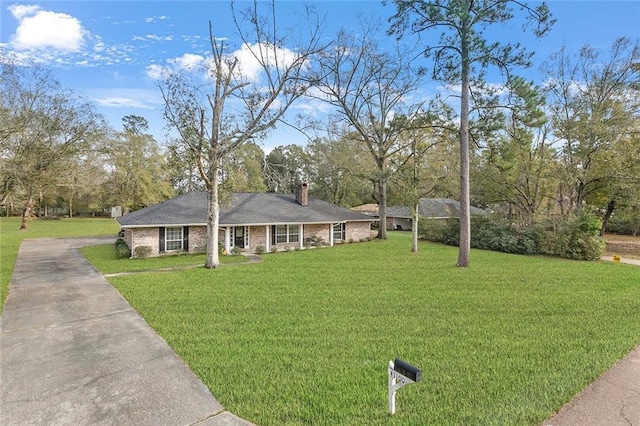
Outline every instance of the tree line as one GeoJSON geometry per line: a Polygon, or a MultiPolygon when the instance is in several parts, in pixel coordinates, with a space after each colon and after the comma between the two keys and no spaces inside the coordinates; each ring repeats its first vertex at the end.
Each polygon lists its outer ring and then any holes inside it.
{"type": "MultiPolygon", "coordinates": [[[[2,127],[0,135],[1,201],[5,208],[21,207],[24,227],[33,211],[45,215],[47,206],[64,204],[70,210],[99,211],[112,205],[135,210],[185,191],[204,190],[209,193],[210,229],[217,229],[219,207],[229,192],[292,192],[299,182],[308,181],[312,195],[347,207],[377,202],[383,224],[387,205],[412,205],[417,223],[417,204],[421,197],[448,197],[461,200],[459,266],[467,266],[470,235],[469,205],[488,208],[524,227],[546,217],[568,218],[586,209],[600,215],[605,227],[610,218],[622,218],[637,232],[640,222],[640,48],[637,40],[622,37],[606,50],[586,45],[575,53],[562,48],[543,63],[539,85],[518,76],[517,71],[531,66],[532,54],[517,43],[492,40],[486,29],[523,16],[523,29],[542,37],[554,22],[544,2],[533,8],[514,2],[457,1],[393,1],[395,13],[388,23],[388,36],[396,50],[382,49],[374,32],[381,22],[363,20],[358,32],[342,30],[322,45],[322,19],[309,8],[303,21],[306,35],[294,50],[283,49],[289,39],[278,32],[274,4],[259,4],[234,12],[237,33],[261,70],[260,78],[246,74],[224,40],[215,38],[213,23],[208,24],[212,60],[199,70],[167,70],[157,84],[165,102],[164,116],[174,135],[161,146],[148,132],[147,120],[137,116],[123,117],[123,130],[110,129],[92,105],[61,86],[45,68],[17,66],[3,57],[0,86],[2,127]],[[305,130],[310,140],[305,146],[283,144],[265,153],[259,143],[280,123],[305,130]],[[293,123],[286,115],[293,103],[318,102],[328,105],[329,114],[323,119],[299,117],[293,123]],[[431,81],[460,88],[446,96],[420,96],[421,86],[431,81]],[[418,45],[408,50],[406,40],[435,31],[441,39],[429,45],[422,37],[418,45]],[[504,78],[500,84],[488,81],[487,71],[495,67],[504,78]],[[405,58],[425,58],[419,63],[405,58]]],[[[217,232],[209,234],[206,266],[217,268],[217,232]]],[[[382,226],[378,237],[387,237],[382,226]]]]}

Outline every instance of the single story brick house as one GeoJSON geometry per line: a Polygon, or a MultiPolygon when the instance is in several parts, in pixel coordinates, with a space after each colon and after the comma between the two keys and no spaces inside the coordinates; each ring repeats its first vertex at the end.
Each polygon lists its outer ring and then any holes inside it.
{"type": "MultiPolygon", "coordinates": [[[[228,254],[235,246],[252,253],[260,246],[266,251],[303,247],[312,241],[331,246],[340,242],[361,241],[370,237],[373,218],[309,196],[307,184],[302,184],[295,194],[257,193],[232,193],[230,206],[221,206],[219,222],[219,240],[228,254]]],[[[207,192],[190,192],[117,218],[126,242],[135,258],[135,247],[146,246],[151,248],[151,256],[180,252],[203,252],[206,246],[207,192]]]]}

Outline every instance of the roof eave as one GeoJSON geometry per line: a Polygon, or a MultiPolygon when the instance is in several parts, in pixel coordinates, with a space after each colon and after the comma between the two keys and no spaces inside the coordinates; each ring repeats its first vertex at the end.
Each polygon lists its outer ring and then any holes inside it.
{"type": "MultiPolygon", "coordinates": [[[[290,221],[276,222],[250,223],[230,223],[228,224],[222,223],[218,224],[220,228],[231,226],[261,226],[284,225],[316,225],[332,223],[361,222],[374,222],[375,220],[368,218],[361,219],[344,219],[323,221],[305,222],[294,222],[290,221]]],[[[172,227],[187,226],[199,226],[206,227],[206,223],[167,223],[163,224],[138,224],[120,225],[121,229],[142,228],[172,227]]]]}

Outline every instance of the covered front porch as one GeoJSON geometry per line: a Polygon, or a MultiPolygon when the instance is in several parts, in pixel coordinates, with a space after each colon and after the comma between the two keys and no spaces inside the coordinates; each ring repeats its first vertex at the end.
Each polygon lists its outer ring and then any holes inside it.
{"type": "MultiPolygon", "coordinates": [[[[229,254],[236,247],[249,252],[255,252],[258,247],[267,252],[272,251],[274,247],[279,251],[290,249],[303,249],[307,246],[314,245],[321,245],[330,246],[347,240],[347,227],[345,222],[328,224],[289,224],[226,226],[220,228],[219,238],[223,245],[225,253],[229,254]]],[[[366,222],[367,234],[370,226],[366,222]]]]}

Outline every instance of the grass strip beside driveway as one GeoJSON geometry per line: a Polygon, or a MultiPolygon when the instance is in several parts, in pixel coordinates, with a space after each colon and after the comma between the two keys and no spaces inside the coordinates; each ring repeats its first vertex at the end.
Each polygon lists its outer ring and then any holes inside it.
{"type": "Polygon", "coordinates": [[[456,268],[457,248],[422,242],[419,255],[410,254],[410,235],[393,232],[388,240],[303,251],[265,255],[262,263],[212,271],[200,269],[109,278],[112,283],[189,365],[225,407],[240,416],[263,426],[289,424],[501,424],[538,425],[640,342],[640,272],[637,267],[603,262],[582,262],[472,250],[470,268],[456,268]],[[423,369],[423,382],[402,389],[397,396],[398,413],[391,418],[387,415],[386,363],[397,356],[423,369]]]}
{"type": "MultiPolygon", "coordinates": [[[[84,247],[80,250],[100,272],[106,275],[123,273],[138,272],[148,272],[156,270],[186,269],[184,268],[203,266],[205,261],[205,254],[185,254],[169,255],[158,257],[127,259],[118,259],[113,245],[97,245],[84,247]]],[[[220,264],[231,264],[249,262],[250,258],[243,256],[220,256],[220,264]]]]}

